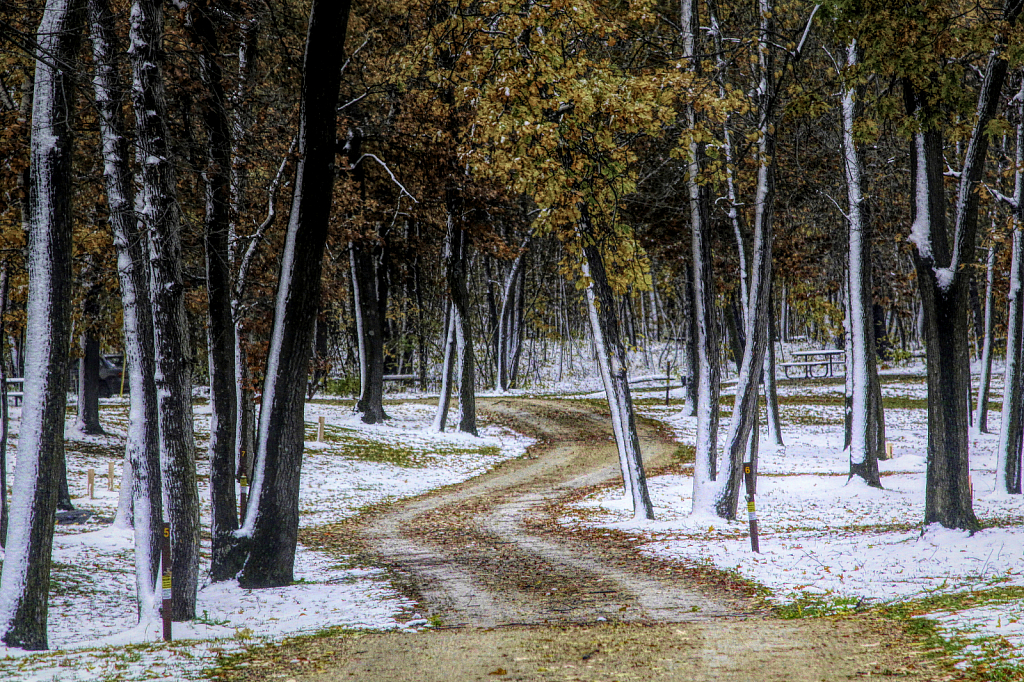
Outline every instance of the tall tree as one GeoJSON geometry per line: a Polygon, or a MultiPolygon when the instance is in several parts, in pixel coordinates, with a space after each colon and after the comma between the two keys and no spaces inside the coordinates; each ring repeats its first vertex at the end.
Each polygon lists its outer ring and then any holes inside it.
{"type": "Polygon", "coordinates": [[[96,106],[100,129],[105,188],[117,259],[123,314],[124,341],[130,401],[129,424],[122,481],[122,497],[127,496],[128,504],[119,506],[119,512],[131,517],[121,520],[134,526],[137,599],[140,617],[153,616],[156,606],[156,582],[159,569],[161,532],[163,521],[157,408],[146,233],[143,225],[135,216],[133,179],[129,163],[129,142],[123,110],[127,91],[118,68],[118,59],[122,52],[113,14],[107,0],[89,0],[89,21],[95,71],[94,81],[96,106]]]}
{"type": "Polygon", "coordinates": [[[132,69],[132,102],[136,122],[138,177],[140,188],[136,197],[137,213],[148,234],[151,305],[163,499],[171,529],[173,592],[172,618],[177,621],[194,619],[198,582],[199,556],[199,503],[195,464],[191,394],[190,347],[184,307],[179,210],[176,179],[167,121],[167,107],[162,70],[164,21],[162,0],[133,0],[131,14],[129,55],[132,69]]]}
{"type": "Polygon", "coordinates": [[[351,1],[313,0],[310,11],[303,67],[298,160],[292,206],[282,260],[260,417],[257,455],[245,522],[238,534],[246,542],[246,559],[238,579],[243,588],[285,586],[292,582],[298,530],[298,498],[304,439],[304,404],[313,330],[319,305],[322,265],[330,211],[336,148],[336,118],[342,62],[351,1]]]}
{"type": "Polygon", "coordinates": [[[19,440],[19,463],[15,474],[11,521],[0,583],[0,639],[9,646],[35,650],[47,649],[47,622],[52,546],[57,499],[59,456],[63,443],[71,319],[72,192],[71,175],[72,168],[74,103],[72,72],[66,65],[74,61],[82,33],[84,0],[48,0],[36,36],[36,70],[31,142],[31,172],[29,212],[27,332],[32,341],[26,350],[25,398],[19,440]]]}
{"type": "Polygon", "coordinates": [[[225,580],[233,577],[241,566],[241,554],[235,550],[234,533],[238,528],[237,505],[235,494],[237,405],[235,366],[235,329],[232,311],[231,267],[229,254],[231,145],[230,127],[222,78],[218,29],[212,18],[216,8],[191,5],[188,20],[191,37],[197,48],[197,57],[203,89],[201,109],[206,138],[206,163],[203,173],[205,202],[204,221],[204,242],[208,311],[208,359],[211,395],[211,418],[209,443],[211,515],[211,579],[225,580]]]}
{"type": "Polygon", "coordinates": [[[1006,357],[1001,425],[997,451],[995,491],[999,493],[1018,494],[1022,493],[1022,446],[1024,442],[1024,81],[1016,98],[1017,110],[1015,166],[1013,196],[1005,199],[1014,209],[1015,224],[1012,231],[1011,254],[1011,266],[1009,279],[1006,357]]]}
{"type": "Polygon", "coordinates": [[[881,487],[877,461],[884,452],[884,423],[880,395],[876,363],[870,248],[871,242],[871,224],[865,210],[862,186],[862,155],[857,146],[855,130],[864,88],[857,88],[851,81],[856,77],[854,72],[859,62],[859,48],[854,40],[847,48],[846,66],[848,70],[842,93],[843,164],[847,190],[847,218],[849,233],[848,266],[848,308],[850,344],[848,348],[850,372],[849,380],[852,385],[849,454],[850,476],[859,476],[870,486],[881,487]],[[883,434],[881,438],[876,437],[880,428],[883,434]]]}
{"type": "MultiPolygon", "coordinates": [[[[715,300],[708,190],[705,175],[705,146],[698,136],[698,120],[696,106],[690,104],[685,107],[686,124],[693,133],[687,152],[687,184],[690,219],[692,264],[688,272],[687,295],[692,295],[693,320],[690,333],[696,337],[692,346],[696,352],[692,363],[698,374],[690,379],[697,382],[696,395],[697,436],[695,458],[693,504],[693,513],[710,513],[713,507],[713,483],[717,477],[720,378],[719,361],[719,335],[715,300]]],[[[683,0],[681,7],[681,24],[683,43],[683,56],[696,76],[700,71],[700,57],[698,53],[699,25],[696,0],[683,0]]]]}
{"type": "MultiPolygon", "coordinates": [[[[903,88],[907,113],[915,125],[911,145],[911,174],[914,192],[912,235],[918,283],[923,305],[928,374],[928,456],[925,503],[925,523],[940,523],[943,527],[977,530],[980,526],[973,510],[969,465],[969,392],[970,388],[968,326],[970,264],[974,261],[978,208],[978,191],[985,165],[989,141],[988,126],[995,115],[1008,67],[1005,54],[1005,36],[997,34],[982,73],[977,105],[957,187],[952,224],[948,221],[944,174],[942,112],[933,96],[941,76],[936,60],[923,59],[924,72],[904,75],[903,88]]],[[[1020,0],[1009,0],[1003,7],[1003,20],[1012,26],[1021,10],[1020,0]]],[[[926,7],[912,8],[912,19],[932,22],[926,7]]]]}

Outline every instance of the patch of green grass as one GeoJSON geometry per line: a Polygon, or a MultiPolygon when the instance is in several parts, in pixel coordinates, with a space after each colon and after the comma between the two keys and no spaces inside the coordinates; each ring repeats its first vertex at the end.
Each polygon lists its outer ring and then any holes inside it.
{"type": "Polygon", "coordinates": [[[85,567],[57,562],[53,562],[51,566],[50,589],[50,596],[67,596],[72,595],[83,596],[98,595],[101,591],[94,587],[93,575],[89,569],[85,567]]]}
{"type": "Polygon", "coordinates": [[[776,608],[776,613],[780,618],[787,619],[810,618],[837,615],[857,611],[862,601],[856,597],[837,596],[831,593],[823,594],[815,594],[803,592],[799,597],[776,608]]]}
{"type": "MultiPolygon", "coordinates": [[[[407,468],[423,467],[435,463],[447,456],[459,454],[477,453],[483,456],[496,456],[501,453],[498,446],[483,446],[475,448],[459,448],[437,444],[433,445],[430,450],[422,450],[406,445],[384,442],[362,438],[349,430],[333,426],[325,427],[324,441],[332,445],[329,449],[315,452],[324,455],[337,456],[356,460],[380,463],[388,463],[407,468]]],[[[307,425],[306,439],[312,441],[316,439],[316,426],[307,425]]]]}
{"type": "Polygon", "coordinates": [[[680,464],[691,464],[695,463],[696,449],[694,445],[680,443],[673,453],[672,458],[672,462],[680,464]]]}
{"type": "Polygon", "coordinates": [[[207,610],[203,610],[202,614],[196,617],[194,621],[196,623],[211,626],[227,626],[231,622],[227,620],[211,618],[207,610]]]}
{"type": "MultiPolygon", "coordinates": [[[[1024,600],[1024,587],[1003,585],[962,592],[932,594],[923,598],[876,607],[877,612],[884,617],[901,622],[907,633],[920,641],[929,657],[942,659],[950,669],[959,662],[963,670],[961,679],[977,682],[1010,682],[1024,679],[1024,665],[1020,661],[1016,649],[1003,638],[996,636],[971,637],[969,633],[945,632],[937,621],[927,617],[927,613],[954,612],[987,604],[997,604],[1024,600]]],[[[990,584],[1004,582],[1006,578],[995,578],[990,584]]]]}

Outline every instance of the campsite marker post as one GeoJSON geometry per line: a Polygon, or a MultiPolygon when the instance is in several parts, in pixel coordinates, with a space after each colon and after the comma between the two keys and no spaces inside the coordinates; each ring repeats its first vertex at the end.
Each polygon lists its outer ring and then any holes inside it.
{"type": "Polygon", "coordinates": [[[163,641],[172,641],[172,627],[171,623],[172,599],[171,545],[170,540],[170,525],[167,521],[162,526],[162,546],[161,550],[162,576],[162,601],[163,641]]]}
{"type": "Polygon", "coordinates": [[[755,507],[754,484],[754,476],[751,462],[744,462],[743,467],[744,477],[747,494],[746,495],[751,547],[753,552],[760,553],[759,546],[758,527],[755,507]]]}

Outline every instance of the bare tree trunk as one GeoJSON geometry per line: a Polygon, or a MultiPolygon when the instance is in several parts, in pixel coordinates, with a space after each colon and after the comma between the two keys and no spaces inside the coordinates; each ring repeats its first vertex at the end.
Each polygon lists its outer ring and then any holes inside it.
{"type": "MultiPolygon", "coordinates": [[[[624,485],[632,501],[634,518],[654,519],[654,513],[648,490],[628,382],[626,356],[621,340],[614,299],[607,277],[603,260],[598,245],[585,243],[593,238],[592,226],[584,224],[581,231],[583,240],[584,276],[591,280],[587,288],[588,311],[600,369],[605,388],[618,448],[624,485]]],[[[584,210],[583,221],[590,220],[584,210]]]]}
{"type": "Polygon", "coordinates": [[[383,333],[378,304],[375,267],[371,248],[352,242],[350,246],[350,259],[360,357],[360,395],[354,410],[362,415],[361,420],[368,424],[378,423],[387,418],[383,408],[383,385],[384,363],[383,333]]]}
{"type": "Polygon", "coordinates": [[[37,55],[31,143],[31,188],[27,262],[29,281],[26,330],[33,343],[27,348],[24,404],[20,429],[18,465],[15,474],[10,525],[0,583],[0,631],[5,645],[32,650],[47,649],[47,622],[52,546],[57,499],[58,449],[63,443],[71,322],[72,191],[71,184],[74,98],[71,71],[56,65],[74,61],[81,35],[83,0],[50,0],[45,6],[37,35],[37,55]]]}
{"type": "Polygon", "coordinates": [[[105,186],[117,260],[123,310],[126,368],[130,393],[129,426],[122,480],[122,502],[127,497],[128,504],[119,504],[120,523],[134,525],[137,596],[140,618],[154,615],[156,604],[156,583],[160,559],[160,537],[163,519],[154,359],[146,236],[142,224],[135,218],[133,181],[129,165],[129,150],[123,111],[125,87],[116,67],[116,60],[122,52],[108,0],[89,0],[90,28],[96,74],[94,80],[101,136],[105,186]]]}
{"type": "Polygon", "coordinates": [[[344,41],[347,31],[350,1],[337,2],[313,0],[306,42],[300,112],[299,161],[277,295],[272,340],[269,350],[260,421],[257,457],[245,522],[238,535],[246,541],[247,557],[238,581],[245,588],[284,586],[292,583],[298,528],[298,499],[304,439],[304,404],[313,329],[319,305],[323,254],[326,242],[334,174],[336,115],[344,41]]]}
{"type": "MultiPolygon", "coordinates": [[[[862,160],[854,139],[854,128],[861,98],[855,87],[844,88],[842,99],[844,170],[847,187],[849,236],[847,288],[848,292],[849,340],[847,354],[850,359],[850,376],[846,379],[852,388],[850,409],[849,476],[860,476],[869,486],[881,488],[878,466],[879,453],[875,436],[880,422],[884,424],[880,402],[872,399],[878,383],[876,362],[870,251],[871,237],[871,223],[862,207],[862,160]]],[[[847,65],[852,68],[858,64],[858,47],[854,41],[847,47],[847,65]]]]}
{"type": "Polygon", "coordinates": [[[525,252],[531,237],[527,238],[521,246],[521,252],[513,261],[505,278],[500,316],[498,320],[497,339],[497,365],[498,385],[501,391],[506,391],[515,386],[513,366],[517,364],[518,355],[521,351],[522,339],[521,291],[523,287],[524,273],[523,267],[525,252]]]}
{"type": "Polygon", "coordinates": [[[7,387],[6,336],[5,320],[8,304],[9,282],[9,273],[8,264],[5,259],[0,266],[0,547],[6,547],[9,522],[8,488],[7,483],[7,448],[9,437],[9,412],[7,387]]]}
{"type": "Polygon", "coordinates": [[[199,504],[195,465],[191,395],[190,348],[185,315],[181,266],[180,217],[178,213],[176,181],[171,156],[162,70],[164,22],[161,0],[134,0],[131,13],[130,42],[129,52],[133,74],[132,98],[136,121],[140,192],[137,198],[138,215],[148,230],[155,369],[164,504],[171,527],[173,590],[172,618],[177,621],[194,619],[198,576],[199,552],[199,504]]]}
{"type": "Polygon", "coordinates": [[[989,246],[986,268],[986,288],[984,314],[983,347],[981,361],[981,370],[975,419],[975,427],[979,433],[987,433],[988,400],[989,396],[992,359],[993,325],[994,281],[996,242],[989,246]]]}
{"type": "Polygon", "coordinates": [[[683,316],[682,324],[684,334],[685,354],[683,377],[685,381],[685,403],[683,409],[683,415],[693,417],[697,415],[698,387],[700,371],[697,359],[697,338],[698,332],[694,291],[693,284],[693,266],[688,264],[685,269],[684,290],[680,296],[682,300],[683,316]]]}
{"type": "Polygon", "coordinates": [[[233,316],[230,254],[231,166],[230,124],[225,110],[226,96],[223,88],[219,41],[210,10],[191,5],[187,19],[191,38],[198,48],[197,60],[204,89],[200,105],[206,137],[207,160],[203,174],[205,190],[204,239],[208,311],[208,359],[211,395],[211,418],[209,443],[211,514],[211,579],[217,581],[232,578],[240,570],[242,557],[235,547],[233,534],[238,529],[237,504],[235,492],[237,405],[235,366],[235,332],[233,316]]]}
{"type": "Polygon", "coordinates": [[[775,135],[772,117],[772,107],[775,95],[774,64],[767,38],[773,31],[772,9],[769,0],[760,0],[761,38],[758,43],[759,97],[758,164],[752,256],[745,336],[746,342],[738,379],[733,414],[726,440],[725,454],[715,492],[715,511],[721,517],[731,519],[736,517],[743,458],[751,437],[750,431],[757,428],[758,410],[757,400],[759,379],[763,376],[764,357],[769,336],[769,311],[772,280],[772,253],[774,206],[775,135]]]}
{"type": "MultiPolygon", "coordinates": [[[[997,35],[982,76],[976,114],[958,183],[952,234],[947,226],[942,132],[938,129],[926,128],[914,134],[910,168],[916,191],[910,240],[915,244],[914,260],[924,309],[928,380],[929,441],[924,523],[938,523],[945,527],[976,531],[980,526],[974,513],[970,479],[968,426],[970,381],[967,310],[970,268],[964,267],[973,262],[977,229],[979,186],[984,170],[989,140],[987,127],[995,116],[1008,67],[1004,51],[1006,40],[997,35]]],[[[904,81],[904,95],[909,116],[930,115],[929,105],[909,81],[904,81]]],[[[1021,3],[1008,0],[1003,9],[1003,19],[1012,26],[1021,10],[1021,3]]]]}
{"type": "MultiPolygon", "coordinates": [[[[87,329],[80,336],[80,348],[82,354],[78,363],[78,400],[75,430],[83,434],[92,435],[105,435],[99,420],[99,406],[100,378],[99,374],[100,354],[100,343],[91,330],[87,329]]],[[[83,324],[88,325],[94,321],[90,315],[86,314],[83,324]]]]}
{"type": "Polygon", "coordinates": [[[441,373],[439,400],[432,428],[438,432],[444,432],[450,407],[451,392],[454,374],[456,346],[455,335],[455,313],[454,306],[449,304],[445,318],[443,334],[443,357],[441,373]]]}
{"type": "Polygon", "coordinates": [[[461,218],[461,198],[449,199],[447,240],[445,255],[445,265],[446,277],[452,301],[458,370],[459,424],[460,431],[477,435],[475,400],[475,362],[467,285],[468,265],[468,252],[467,235],[458,222],[461,218]]]}
{"type": "MultiPolygon", "coordinates": [[[[706,153],[702,144],[690,142],[687,160],[687,186],[690,208],[693,301],[695,309],[694,326],[696,330],[694,363],[700,370],[691,379],[697,382],[696,397],[697,427],[692,512],[704,514],[710,513],[714,505],[713,484],[718,475],[717,456],[718,444],[720,376],[719,359],[719,334],[716,311],[707,186],[697,181],[703,174],[706,153]]],[[[695,71],[699,68],[698,52],[699,28],[696,0],[684,0],[681,6],[681,25],[683,33],[685,55],[691,57],[695,71]]],[[[686,111],[688,128],[695,131],[699,122],[695,110],[689,106],[686,111]]]]}
{"type": "Polygon", "coordinates": [[[775,446],[784,446],[784,442],[782,437],[776,378],[776,364],[774,344],[775,330],[775,322],[774,303],[770,299],[768,310],[768,335],[763,376],[763,389],[766,402],[766,413],[769,435],[775,446]]]}
{"type": "Polygon", "coordinates": [[[1022,491],[1022,445],[1024,441],[1024,234],[1021,227],[1024,222],[1024,82],[1016,99],[1018,110],[1017,114],[1014,197],[1017,224],[1012,233],[1011,269],[1009,278],[1006,358],[1001,426],[997,454],[995,492],[1019,495],[1022,491]]]}

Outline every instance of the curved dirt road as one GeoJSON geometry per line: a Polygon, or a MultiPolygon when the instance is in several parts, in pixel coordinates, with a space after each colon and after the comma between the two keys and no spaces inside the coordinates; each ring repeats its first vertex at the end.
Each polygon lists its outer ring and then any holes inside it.
{"type": "MultiPolygon", "coordinates": [[[[695,582],[688,574],[668,571],[620,546],[589,542],[563,532],[549,532],[553,504],[581,489],[618,479],[618,462],[608,420],[585,403],[547,400],[499,399],[481,402],[489,417],[540,439],[528,457],[507,462],[482,476],[422,497],[392,505],[358,529],[365,559],[388,569],[425,612],[444,624],[418,633],[345,636],[310,646],[296,645],[296,659],[316,664],[273,676],[309,680],[437,681],[488,680],[785,680],[796,681],[847,680],[872,675],[899,675],[904,679],[937,679],[919,659],[905,653],[898,636],[865,619],[773,621],[749,599],[695,582]]],[[[670,464],[677,447],[649,426],[640,426],[647,470],[670,464]]]]}

